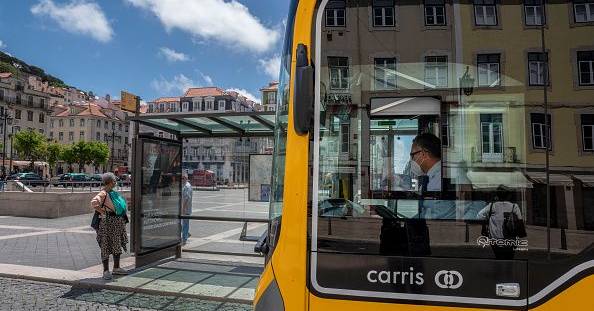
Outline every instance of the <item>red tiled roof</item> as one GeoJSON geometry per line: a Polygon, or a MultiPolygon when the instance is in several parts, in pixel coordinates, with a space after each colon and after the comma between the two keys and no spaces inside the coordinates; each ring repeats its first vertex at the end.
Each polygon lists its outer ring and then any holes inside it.
{"type": "Polygon", "coordinates": [[[190,88],[185,92],[184,96],[187,97],[194,97],[213,96],[220,96],[224,94],[223,90],[217,87],[201,87],[199,88],[190,88]]]}
{"type": "Polygon", "coordinates": [[[274,81],[275,82],[270,82],[268,86],[261,88],[260,91],[274,91],[278,90],[278,82],[274,81]]]}
{"type": "MultiPolygon", "coordinates": [[[[153,103],[162,103],[175,102],[179,102],[180,97],[162,97],[154,100],[153,103]]],[[[203,95],[196,95],[199,96],[205,96],[203,95]]],[[[189,88],[188,93],[190,90],[189,88]]]]}
{"type": "Polygon", "coordinates": [[[93,104],[88,104],[88,108],[77,115],[82,116],[93,116],[102,117],[106,118],[107,116],[101,111],[101,107],[98,106],[93,104]]]}
{"type": "Polygon", "coordinates": [[[12,76],[12,73],[8,72],[2,72],[4,73],[0,73],[0,78],[8,78],[12,76]]]}
{"type": "Polygon", "coordinates": [[[92,116],[104,118],[108,117],[101,111],[101,107],[95,104],[88,103],[84,104],[75,106],[75,110],[80,111],[77,113],[72,113],[71,107],[59,106],[55,106],[53,116],[56,117],[82,116],[92,116]]]}

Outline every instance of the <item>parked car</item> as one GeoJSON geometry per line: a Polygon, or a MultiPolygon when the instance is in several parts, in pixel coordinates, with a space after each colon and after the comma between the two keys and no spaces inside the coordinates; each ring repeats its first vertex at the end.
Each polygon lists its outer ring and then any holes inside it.
{"type": "Polygon", "coordinates": [[[60,179],[60,185],[61,185],[66,188],[67,187],[85,187],[87,180],[88,182],[88,178],[87,174],[81,173],[68,173],[63,175],[62,175],[60,179]]]}
{"type": "Polygon", "coordinates": [[[88,176],[88,180],[92,186],[101,186],[102,182],[102,178],[100,174],[95,174],[88,176]]]}
{"type": "Polygon", "coordinates": [[[40,176],[34,173],[16,173],[18,174],[11,175],[8,180],[16,180],[21,182],[25,185],[36,187],[37,186],[41,186],[45,187],[49,185],[49,181],[45,180],[40,176]]]}

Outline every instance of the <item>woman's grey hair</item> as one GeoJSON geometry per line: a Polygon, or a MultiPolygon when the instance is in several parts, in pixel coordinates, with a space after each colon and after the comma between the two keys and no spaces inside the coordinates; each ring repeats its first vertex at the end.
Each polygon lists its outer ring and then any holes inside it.
{"type": "Polygon", "coordinates": [[[107,173],[106,173],[101,176],[103,185],[106,185],[111,182],[116,182],[117,180],[116,176],[113,173],[109,172],[107,173]]]}

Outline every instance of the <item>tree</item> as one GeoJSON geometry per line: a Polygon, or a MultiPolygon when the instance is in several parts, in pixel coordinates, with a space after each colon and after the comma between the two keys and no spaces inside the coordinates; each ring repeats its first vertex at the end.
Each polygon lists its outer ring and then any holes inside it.
{"type": "Polygon", "coordinates": [[[13,138],[14,148],[20,156],[31,161],[31,169],[34,165],[34,161],[40,158],[44,158],[45,153],[46,149],[46,142],[45,137],[40,133],[32,130],[29,130],[16,133],[13,138]]]}
{"type": "Polygon", "coordinates": [[[47,144],[46,153],[46,158],[48,163],[50,167],[50,175],[53,175],[53,169],[60,158],[63,149],[62,145],[59,144],[55,142],[52,142],[47,144]]]}
{"type": "Polygon", "coordinates": [[[76,157],[73,151],[72,145],[68,145],[70,146],[63,146],[60,155],[60,160],[61,160],[68,164],[69,170],[69,172],[72,172],[72,164],[76,162],[77,162],[76,157]]]}
{"type": "Polygon", "coordinates": [[[92,162],[96,168],[99,165],[107,163],[108,160],[110,155],[109,147],[106,143],[97,141],[93,141],[95,142],[89,142],[92,162]]]}
{"type": "Polygon", "coordinates": [[[80,141],[72,145],[72,151],[74,154],[76,162],[79,164],[79,172],[83,172],[85,163],[86,164],[90,164],[92,161],[91,146],[89,145],[91,144],[84,141],[80,141]]]}

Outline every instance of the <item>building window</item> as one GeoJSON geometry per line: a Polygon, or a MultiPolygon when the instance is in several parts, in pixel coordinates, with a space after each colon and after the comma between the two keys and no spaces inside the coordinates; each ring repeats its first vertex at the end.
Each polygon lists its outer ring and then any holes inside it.
{"type": "Polygon", "coordinates": [[[341,152],[346,153],[350,152],[349,151],[350,128],[350,124],[346,123],[342,123],[344,124],[341,124],[341,152]]]}
{"type": "Polygon", "coordinates": [[[107,142],[108,140],[108,136],[105,132],[104,134],[104,141],[107,142]]]}
{"type": "Polygon", "coordinates": [[[594,151],[594,114],[581,114],[582,136],[582,143],[584,151],[594,151]]]}
{"type": "Polygon", "coordinates": [[[326,5],[325,14],[326,20],[325,18],[326,27],[344,27],[346,23],[345,22],[345,1],[331,1],[326,5]]]}
{"type": "Polygon", "coordinates": [[[158,133],[158,137],[163,138],[163,132],[159,131],[158,133]]]}
{"type": "Polygon", "coordinates": [[[375,90],[387,90],[396,88],[396,58],[374,58],[374,70],[375,90]]]}
{"type": "Polygon", "coordinates": [[[430,26],[437,26],[446,24],[445,19],[445,0],[425,0],[425,6],[424,4],[425,12],[425,25],[430,26]]]}
{"type": "Polygon", "coordinates": [[[532,128],[533,148],[538,149],[545,149],[548,141],[549,150],[551,148],[551,118],[550,114],[547,115],[548,129],[549,130],[545,130],[545,118],[543,113],[531,113],[530,115],[532,128]]]}
{"type": "Polygon", "coordinates": [[[96,127],[99,128],[101,127],[101,121],[99,120],[97,120],[97,124],[96,127]]]}
{"type": "Polygon", "coordinates": [[[573,3],[575,22],[578,23],[594,22],[594,1],[590,0],[574,0],[573,3]]]}
{"type": "Polygon", "coordinates": [[[108,129],[109,127],[109,125],[108,121],[104,121],[104,129],[108,129]]]}
{"type": "Polygon", "coordinates": [[[33,96],[29,95],[28,98],[28,104],[29,106],[33,106],[33,96]]]}
{"type": "Polygon", "coordinates": [[[125,127],[125,132],[129,132],[129,127],[127,124],[125,127]]]}
{"type": "Polygon", "coordinates": [[[85,133],[84,131],[80,131],[79,135],[79,139],[80,141],[84,141],[85,139],[85,133]]]}
{"type": "Polygon", "coordinates": [[[537,26],[544,25],[545,23],[544,7],[543,0],[524,0],[525,24],[528,26],[537,26]]]}
{"type": "Polygon", "coordinates": [[[96,132],[96,140],[99,141],[101,140],[101,133],[100,132],[96,132]]]}
{"type": "Polygon", "coordinates": [[[49,135],[52,140],[54,137],[54,132],[52,131],[50,131],[49,135]]]}
{"type": "Polygon", "coordinates": [[[0,100],[4,100],[4,90],[0,90],[0,100]]]}
{"type": "Polygon", "coordinates": [[[482,160],[485,162],[501,162],[503,159],[503,135],[502,114],[480,114],[481,137],[482,155],[482,160]]]}
{"type": "Polygon", "coordinates": [[[40,113],[39,116],[39,121],[40,123],[44,123],[45,119],[45,117],[44,113],[40,113]]]}
{"type": "Polygon", "coordinates": [[[500,54],[477,54],[478,80],[478,85],[481,86],[492,87],[500,85],[500,54]]]}
{"type": "Polygon", "coordinates": [[[54,120],[50,120],[50,128],[54,128],[54,120]]]}
{"type": "Polygon", "coordinates": [[[373,0],[373,23],[374,27],[389,27],[395,25],[394,8],[394,1],[390,0],[373,0]]]}
{"type": "Polygon", "coordinates": [[[128,137],[124,137],[125,139],[125,144],[128,144],[129,142],[128,137]]]}
{"type": "Polygon", "coordinates": [[[27,111],[27,121],[33,121],[33,111],[27,111]]]}
{"type": "Polygon", "coordinates": [[[328,57],[328,63],[330,78],[330,89],[348,89],[349,85],[349,72],[348,57],[328,57]]]}
{"type": "Polygon", "coordinates": [[[20,121],[21,117],[21,110],[17,109],[15,109],[15,119],[19,119],[20,121]]]}
{"type": "Polygon", "coordinates": [[[594,51],[582,51],[577,53],[578,66],[579,76],[579,85],[594,85],[594,51]]]}
{"type": "Polygon", "coordinates": [[[79,121],[81,127],[84,127],[85,125],[85,119],[80,119],[80,123],[79,121]]]}
{"type": "Polygon", "coordinates": [[[115,130],[116,129],[116,125],[115,122],[112,121],[111,125],[113,126],[111,126],[112,130],[115,130]]]}
{"type": "Polygon", "coordinates": [[[444,114],[443,116],[442,114],[441,121],[440,126],[441,126],[440,130],[441,138],[441,142],[443,147],[447,147],[449,146],[450,138],[449,115],[448,114],[444,114]]]}
{"type": "Polygon", "coordinates": [[[63,141],[64,139],[64,133],[63,132],[59,132],[59,141],[63,141]]]}
{"type": "Polygon", "coordinates": [[[182,105],[182,111],[188,111],[188,102],[183,102],[182,105]]]}
{"type": "Polygon", "coordinates": [[[497,10],[495,0],[474,0],[474,8],[475,24],[478,26],[493,26],[497,25],[497,10]]]}
{"type": "Polygon", "coordinates": [[[447,56],[425,56],[425,82],[430,85],[436,87],[447,87],[448,83],[448,61],[447,56]]]}
{"type": "Polygon", "coordinates": [[[545,85],[546,76],[547,74],[547,53],[528,53],[528,59],[529,81],[529,85],[534,86],[545,85]]]}
{"type": "Polygon", "coordinates": [[[64,127],[64,121],[65,120],[61,119],[59,121],[59,126],[60,128],[64,127]]]}
{"type": "Polygon", "coordinates": [[[75,125],[75,120],[73,119],[69,119],[69,125],[70,127],[74,127],[75,125]]]}
{"type": "Polygon", "coordinates": [[[38,131],[40,134],[44,134],[44,129],[38,129],[38,131]]]}
{"type": "Polygon", "coordinates": [[[123,126],[120,122],[120,124],[118,124],[118,130],[121,132],[123,128],[123,126]]]}
{"type": "Polygon", "coordinates": [[[218,106],[216,110],[225,110],[225,100],[219,100],[218,102],[218,106]]]}
{"type": "Polygon", "coordinates": [[[73,141],[74,139],[74,132],[70,131],[69,134],[69,138],[68,136],[69,140],[69,141],[73,141]]]}

